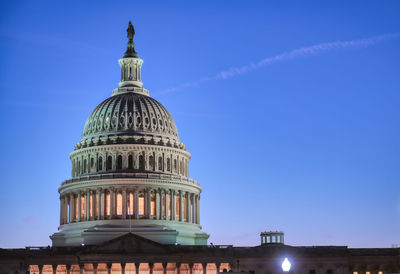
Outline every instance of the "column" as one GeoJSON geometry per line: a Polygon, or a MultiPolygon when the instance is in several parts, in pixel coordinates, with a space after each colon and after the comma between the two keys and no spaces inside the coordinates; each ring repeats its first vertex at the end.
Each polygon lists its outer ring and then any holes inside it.
{"type": "MultiPolygon", "coordinates": [[[[150,269],[149,273],[150,272],[149,274],[153,274],[154,263],[153,262],[150,262],[148,263],[149,267],[149,271],[150,269]]],[[[124,274],[123,272],[122,274],[124,274]]]]}
{"type": "Polygon", "coordinates": [[[111,274],[112,263],[108,263],[106,264],[107,268],[107,273],[110,274],[111,274]]]}
{"type": "Polygon", "coordinates": [[[74,194],[72,193],[70,193],[69,212],[70,210],[69,215],[69,221],[71,224],[74,220],[74,215],[75,211],[74,204],[75,206],[74,194]]]}
{"type": "Polygon", "coordinates": [[[101,203],[102,197],[101,188],[98,188],[97,191],[97,201],[96,199],[97,203],[97,220],[100,220],[101,218],[101,203]]]}
{"type": "Polygon", "coordinates": [[[163,262],[162,264],[163,268],[163,274],[166,274],[167,272],[167,265],[168,263],[167,262],[163,262]]]}
{"type": "Polygon", "coordinates": [[[135,262],[135,270],[136,274],[139,274],[140,262],[135,262]]]}
{"type": "Polygon", "coordinates": [[[202,263],[203,273],[204,274],[206,274],[207,270],[207,263],[202,263]]]}
{"type": "Polygon", "coordinates": [[[101,217],[100,219],[103,220],[105,219],[105,203],[106,205],[105,200],[106,191],[105,189],[101,191],[101,207],[100,211],[101,217]]]}
{"type": "Polygon", "coordinates": [[[181,267],[181,263],[179,262],[177,262],[176,265],[177,270],[177,274],[180,274],[181,267]]]}
{"type": "Polygon", "coordinates": [[[196,224],[197,222],[197,195],[193,195],[193,223],[196,224]]]}
{"type": "Polygon", "coordinates": [[[88,189],[86,194],[87,198],[87,203],[86,207],[87,211],[86,220],[89,221],[90,219],[90,201],[91,191],[92,190],[88,189]]]}
{"type": "Polygon", "coordinates": [[[197,224],[200,224],[200,195],[198,195],[197,200],[197,215],[196,213],[197,217],[197,224]]]}
{"type": "Polygon", "coordinates": [[[179,191],[179,221],[181,221],[182,223],[183,219],[183,195],[182,191],[179,191]]]}
{"type": "Polygon", "coordinates": [[[52,268],[53,274],[56,274],[57,270],[57,265],[52,265],[52,268]]]}
{"type": "Polygon", "coordinates": [[[125,219],[126,219],[127,211],[127,192],[125,186],[122,190],[122,218],[125,219]]]}
{"type": "Polygon", "coordinates": [[[114,198],[114,189],[112,186],[110,189],[110,214],[109,219],[112,219],[114,215],[114,206],[115,208],[114,203],[115,205],[114,198]]]}
{"type": "Polygon", "coordinates": [[[122,262],[120,263],[121,267],[121,274],[125,274],[125,269],[126,263],[124,262],[122,262]]]}
{"type": "Polygon", "coordinates": [[[84,216],[83,220],[85,221],[87,220],[88,212],[87,206],[88,204],[88,190],[85,192],[84,193],[84,216]]]}
{"type": "Polygon", "coordinates": [[[93,267],[94,271],[93,274],[97,274],[98,266],[98,264],[96,263],[91,264],[93,265],[93,267]]]}
{"type": "Polygon", "coordinates": [[[159,216],[160,214],[159,219],[163,220],[164,219],[163,212],[163,208],[164,206],[162,198],[164,197],[164,191],[160,189],[159,190],[159,216]]]}
{"type": "Polygon", "coordinates": [[[77,221],[80,222],[81,220],[81,193],[79,190],[78,195],[78,212],[77,221]]]}
{"type": "Polygon", "coordinates": [[[148,219],[152,218],[151,217],[151,190],[148,188],[146,191],[146,197],[145,204],[146,202],[145,210],[145,214],[148,219]]]}
{"type": "Polygon", "coordinates": [[[194,263],[190,263],[188,264],[189,266],[189,274],[193,274],[193,269],[194,263]]]}
{"type": "Polygon", "coordinates": [[[187,222],[190,223],[191,223],[191,195],[188,191],[187,196],[187,222]]]}
{"type": "Polygon", "coordinates": [[[64,197],[60,196],[60,225],[64,224],[63,223],[63,198],[64,197]]]}
{"type": "Polygon", "coordinates": [[[175,220],[176,218],[176,206],[175,191],[173,190],[171,190],[171,198],[170,196],[171,202],[171,220],[175,220]]]}
{"type": "Polygon", "coordinates": [[[221,272],[220,271],[220,269],[221,263],[217,263],[215,264],[217,269],[217,273],[221,272]]]}
{"type": "Polygon", "coordinates": [[[68,196],[65,195],[64,198],[64,223],[67,224],[68,222],[68,196]]]}
{"type": "Polygon", "coordinates": [[[134,209],[135,219],[139,219],[139,208],[138,193],[138,189],[135,189],[134,192],[134,209]]]}
{"type": "Polygon", "coordinates": [[[160,198],[160,191],[161,190],[157,189],[153,191],[155,191],[155,211],[156,219],[159,220],[160,218],[160,203],[161,205],[160,198]]]}
{"type": "Polygon", "coordinates": [[[79,264],[80,272],[80,274],[83,274],[84,266],[84,264],[79,264]]]}
{"type": "Polygon", "coordinates": [[[70,274],[71,267],[72,266],[68,264],[66,265],[67,273],[68,274],[70,274]]]}
{"type": "Polygon", "coordinates": [[[42,274],[43,272],[43,265],[38,265],[39,270],[39,274],[42,274]]]}
{"type": "Polygon", "coordinates": [[[165,211],[165,220],[169,220],[168,213],[169,209],[168,198],[169,198],[168,196],[168,192],[167,190],[163,191],[166,193],[164,193],[165,197],[164,201],[165,211]]]}

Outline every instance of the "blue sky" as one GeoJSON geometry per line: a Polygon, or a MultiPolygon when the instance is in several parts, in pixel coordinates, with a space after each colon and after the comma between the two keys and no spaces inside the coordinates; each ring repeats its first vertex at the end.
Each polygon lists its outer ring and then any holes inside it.
{"type": "Polygon", "coordinates": [[[353,247],[389,247],[400,242],[400,122],[400,19],[400,3],[396,1],[193,1],[183,2],[83,1],[2,1],[0,7],[0,116],[2,126],[0,168],[0,247],[11,247],[51,244],[48,236],[56,231],[59,220],[59,199],[57,190],[61,182],[70,177],[71,164],[68,155],[79,140],[85,122],[93,109],[117,87],[120,73],[117,61],[125,51],[127,22],[131,19],[136,29],[135,39],[137,52],[144,61],[142,76],[145,88],[169,110],[176,122],[180,137],[191,154],[190,177],[199,181],[203,189],[201,201],[201,221],[204,230],[211,234],[210,241],[216,244],[259,245],[259,232],[267,230],[284,230],[287,245],[347,245],[353,247]]]}

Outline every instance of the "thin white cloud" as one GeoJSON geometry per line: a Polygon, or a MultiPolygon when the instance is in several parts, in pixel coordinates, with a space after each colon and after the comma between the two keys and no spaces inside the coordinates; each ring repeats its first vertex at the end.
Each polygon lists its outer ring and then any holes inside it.
{"type": "Polygon", "coordinates": [[[333,50],[340,49],[368,47],[387,40],[398,38],[400,37],[400,33],[390,33],[392,34],[387,34],[355,40],[330,42],[304,47],[290,51],[274,56],[262,59],[260,61],[239,67],[232,67],[226,70],[222,71],[211,77],[204,77],[196,81],[187,82],[180,85],[157,92],[159,94],[163,94],[181,90],[188,87],[197,86],[205,82],[216,80],[224,80],[256,70],[268,65],[279,62],[286,61],[300,57],[304,57],[319,54],[333,50]]]}

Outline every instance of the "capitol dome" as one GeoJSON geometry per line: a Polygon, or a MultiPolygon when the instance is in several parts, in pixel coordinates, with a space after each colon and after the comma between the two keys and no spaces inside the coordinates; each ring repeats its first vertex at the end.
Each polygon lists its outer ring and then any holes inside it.
{"type": "Polygon", "coordinates": [[[116,137],[125,138],[126,142],[128,138],[137,137],[152,137],[161,138],[167,143],[172,143],[179,142],[178,134],[175,123],[171,116],[164,106],[154,99],[146,95],[133,92],[128,92],[120,94],[116,94],[100,103],[91,114],[85,125],[82,136],[82,143],[93,144],[102,137],[116,137]]]}
{"type": "Polygon", "coordinates": [[[189,162],[191,155],[179,139],[175,122],[164,106],[150,96],[148,90],[144,89],[141,80],[141,68],[144,61],[138,57],[133,40],[135,30],[130,22],[127,31],[129,39],[126,52],[119,61],[121,72],[119,87],[113,90],[112,96],[99,104],[90,115],[85,124],[81,139],[76,145],[70,156],[72,164],[71,178],[62,182],[58,190],[60,197],[60,225],[57,232],[50,236],[54,246],[75,246],[85,244],[99,244],[127,233],[133,233],[163,244],[206,245],[209,235],[200,230],[200,198],[201,188],[198,182],[189,177],[189,162]]]}

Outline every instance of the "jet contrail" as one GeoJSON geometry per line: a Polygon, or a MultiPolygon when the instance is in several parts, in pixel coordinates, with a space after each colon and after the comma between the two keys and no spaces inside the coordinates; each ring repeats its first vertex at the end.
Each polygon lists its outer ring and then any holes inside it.
{"type": "Polygon", "coordinates": [[[337,49],[365,47],[371,46],[383,41],[398,38],[400,37],[400,33],[390,33],[356,40],[342,41],[330,42],[304,47],[283,53],[272,57],[265,58],[255,63],[251,63],[240,67],[232,67],[226,70],[222,71],[211,77],[205,77],[201,78],[196,81],[188,82],[182,84],[174,87],[159,91],[158,94],[168,93],[180,90],[184,88],[200,85],[205,82],[216,80],[224,80],[259,69],[267,65],[300,57],[304,57],[318,54],[337,49]]]}

